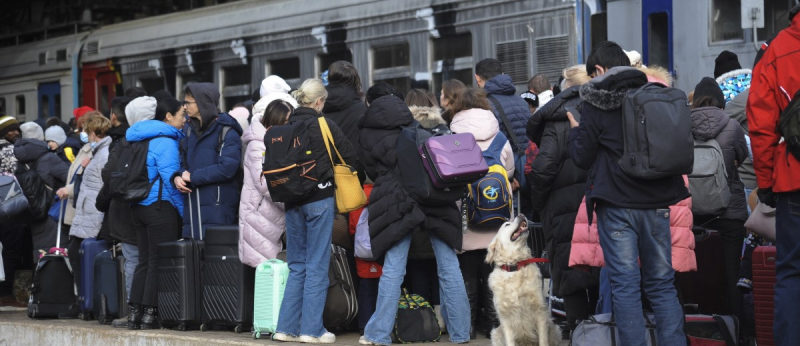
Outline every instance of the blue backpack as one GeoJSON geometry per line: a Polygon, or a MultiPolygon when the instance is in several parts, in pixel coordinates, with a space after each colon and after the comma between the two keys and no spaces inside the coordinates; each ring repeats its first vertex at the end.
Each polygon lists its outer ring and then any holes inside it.
{"type": "Polygon", "coordinates": [[[467,208],[467,214],[468,224],[472,226],[478,225],[493,226],[499,225],[508,220],[511,216],[513,210],[512,201],[512,191],[507,172],[501,161],[502,150],[508,140],[502,132],[498,132],[489,147],[482,154],[489,168],[488,173],[482,178],[468,185],[467,208]]]}

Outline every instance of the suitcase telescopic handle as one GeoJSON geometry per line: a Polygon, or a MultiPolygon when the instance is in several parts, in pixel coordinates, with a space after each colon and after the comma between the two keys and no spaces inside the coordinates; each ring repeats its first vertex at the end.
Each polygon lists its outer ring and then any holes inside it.
{"type": "MultiPolygon", "coordinates": [[[[200,198],[199,194],[200,190],[199,187],[195,187],[194,192],[198,208],[197,212],[198,216],[197,221],[199,230],[199,239],[201,240],[203,239],[202,224],[202,216],[200,202],[200,198]]],[[[189,206],[190,228],[192,238],[195,239],[194,217],[193,212],[192,195],[190,191],[188,201],[189,206]]]]}
{"type": "Polygon", "coordinates": [[[57,228],[57,237],[56,248],[60,248],[60,242],[62,226],[64,214],[64,205],[63,200],[59,198],[59,202],[57,203],[60,203],[59,208],[59,218],[57,228]]]}

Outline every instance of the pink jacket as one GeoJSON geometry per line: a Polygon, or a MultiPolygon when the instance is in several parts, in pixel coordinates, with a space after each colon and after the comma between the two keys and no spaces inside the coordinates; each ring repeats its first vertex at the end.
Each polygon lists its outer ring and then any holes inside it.
{"type": "Polygon", "coordinates": [[[252,123],[244,132],[242,139],[243,144],[246,148],[243,162],[244,182],[240,199],[239,224],[240,233],[239,246],[239,256],[243,264],[255,267],[267,259],[275,258],[282,248],[280,238],[285,229],[285,213],[283,204],[272,202],[266,184],[262,175],[262,161],[265,148],[263,141],[266,130],[259,120],[254,116],[252,123]]]}
{"type": "MultiPolygon", "coordinates": [[[[674,270],[680,272],[697,271],[697,266],[694,250],[695,244],[694,234],[692,233],[693,217],[691,210],[691,196],[670,207],[670,224],[672,247],[672,265],[674,270]]],[[[584,197],[576,217],[569,260],[569,267],[583,265],[599,267],[604,265],[603,253],[600,244],[596,221],[589,225],[584,197]]],[[[685,183],[688,187],[688,178],[684,176],[685,183]]],[[[597,220],[596,214],[592,220],[597,220]]]]}

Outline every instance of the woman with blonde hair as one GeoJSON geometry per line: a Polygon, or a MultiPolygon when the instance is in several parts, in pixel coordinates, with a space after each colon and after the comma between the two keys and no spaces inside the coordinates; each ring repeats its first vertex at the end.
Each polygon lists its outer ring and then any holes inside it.
{"type": "Polygon", "coordinates": [[[547,242],[546,247],[551,259],[552,290],[553,294],[564,299],[567,320],[570,330],[574,329],[578,322],[590,316],[597,298],[598,269],[584,270],[569,268],[568,262],[574,224],[584,192],[588,172],[575,165],[568,155],[567,141],[570,125],[566,113],[571,110],[574,117],[579,118],[580,114],[574,110],[581,101],[579,94],[579,88],[590,80],[584,64],[564,68],[563,73],[562,92],[531,116],[527,126],[527,136],[539,147],[539,153],[532,164],[532,172],[527,176],[531,187],[532,206],[541,216],[547,242]]]}
{"type": "MultiPolygon", "coordinates": [[[[323,141],[321,130],[318,122],[327,97],[327,92],[320,79],[307,79],[292,94],[298,102],[299,107],[289,116],[289,123],[298,127],[307,132],[309,141],[306,145],[317,165],[310,174],[318,179],[317,189],[309,193],[303,202],[285,204],[286,239],[287,243],[287,262],[290,270],[280,311],[276,332],[272,340],[311,343],[334,343],[336,338],[334,334],[327,331],[323,325],[322,320],[329,282],[328,273],[334,213],[334,193],[332,164],[323,141]]],[[[328,125],[336,146],[346,162],[353,167],[358,165],[358,156],[353,146],[336,123],[324,117],[328,125]]]]}

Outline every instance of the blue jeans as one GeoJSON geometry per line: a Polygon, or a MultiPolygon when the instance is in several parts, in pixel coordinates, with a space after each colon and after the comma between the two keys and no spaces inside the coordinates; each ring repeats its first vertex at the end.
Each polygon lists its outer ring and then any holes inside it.
{"type": "Polygon", "coordinates": [[[126,291],[127,295],[126,297],[129,301],[130,297],[132,284],[135,270],[139,263],[139,253],[138,249],[137,244],[121,243],[122,253],[125,260],[124,268],[126,291]]]}
{"type": "MultiPolygon", "coordinates": [[[[436,258],[440,288],[440,300],[451,343],[458,343],[470,341],[470,308],[463,279],[455,251],[445,243],[434,235],[429,235],[436,258]]],[[[411,234],[404,237],[386,252],[382,275],[380,279],[376,309],[366,326],[364,332],[365,338],[373,342],[387,345],[392,343],[391,336],[394,326],[402,284],[405,274],[409,248],[411,243],[411,234]]]]}
{"type": "Polygon", "coordinates": [[[796,345],[800,337],[800,330],[796,324],[800,319],[800,231],[800,191],[786,193],[778,193],[776,211],[776,282],[774,290],[775,298],[774,338],[777,345],[796,345]]]}
{"type": "Polygon", "coordinates": [[[334,199],[332,197],[298,206],[286,211],[287,262],[290,270],[278,319],[277,332],[288,334],[294,336],[303,335],[319,337],[326,332],[322,320],[329,282],[328,273],[331,255],[330,248],[334,215],[334,199]]]}
{"type": "Polygon", "coordinates": [[[674,271],[671,264],[671,237],[669,225],[669,209],[637,209],[621,208],[599,205],[597,209],[597,217],[599,236],[611,285],[614,317],[619,327],[620,345],[646,345],[646,332],[641,299],[640,283],[643,282],[645,291],[655,313],[657,329],[658,345],[686,345],[686,339],[683,329],[684,317],[674,284],[674,271]],[[641,261],[641,271],[637,260],[641,261]]]}
{"type": "Polygon", "coordinates": [[[609,276],[608,271],[604,265],[600,270],[599,279],[599,294],[597,306],[595,314],[612,313],[612,295],[609,276]]]}

